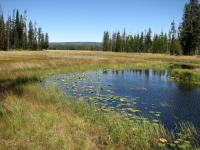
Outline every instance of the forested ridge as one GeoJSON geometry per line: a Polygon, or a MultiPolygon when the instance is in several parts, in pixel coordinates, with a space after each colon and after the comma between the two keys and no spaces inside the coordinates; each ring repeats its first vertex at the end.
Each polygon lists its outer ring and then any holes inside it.
{"type": "Polygon", "coordinates": [[[200,6],[198,0],[190,0],[189,3],[186,3],[183,9],[183,14],[182,21],[179,25],[177,30],[174,20],[171,22],[171,26],[169,32],[164,34],[161,29],[161,33],[152,35],[152,31],[151,28],[140,33],[134,34],[136,35],[127,34],[125,28],[121,34],[120,31],[113,32],[112,34],[105,30],[103,36],[102,47],[103,51],[126,52],[130,52],[163,53],[168,53],[172,55],[182,55],[180,54],[189,55],[198,55],[200,46],[200,6]]]}
{"type": "Polygon", "coordinates": [[[47,49],[49,46],[49,37],[48,33],[42,33],[42,29],[41,27],[37,28],[37,23],[36,21],[32,22],[31,19],[28,24],[28,29],[27,26],[26,22],[27,20],[27,11],[25,10],[23,15],[18,12],[20,11],[13,9],[13,15],[8,17],[6,21],[4,21],[4,15],[2,9],[0,9],[0,50],[14,50],[18,49],[23,50],[38,50],[47,49]]]}

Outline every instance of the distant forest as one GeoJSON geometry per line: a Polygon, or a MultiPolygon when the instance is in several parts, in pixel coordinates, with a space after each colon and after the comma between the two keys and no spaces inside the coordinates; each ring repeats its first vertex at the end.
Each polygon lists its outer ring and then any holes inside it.
{"type": "Polygon", "coordinates": [[[3,12],[0,8],[0,50],[38,50],[47,49],[49,46],[49,38],[48,33],[42,33],[42,28],[40,27],[37,29],[36,25],[38,24],[35,22],[33,23],[30,19],[28,26],[28,30],[27,28],[26,21],[27,15],[27,11],[25,10],[23,15],[19,13],[19,11],[14,9],[12,17],[10,15],[7,19],[7,21],[4,21],[3,12]]]}
{"type": "Polygon", "coordinates": [[[51,42],[53,43],[49,43],[49,48],[47,49],[54,50],[89,50],[93,51],[93,50],[97,51],[101,51],[102,49],[102,43],[100,42],[51,42]]]}
{"type": "Polygon", "coordinates": [[[126,52],[130,52],[163,53],[167,53],[173,55],[182,55],[180,54],[189,55],[196,55],[200,54],[199,52],[200,44],[200,6],[198,2],[198,0],[190,0],[190,2],[185,4],[184,8],[182,21],[179,25],[177,31],[176,29],[174,21],[171,22],[171,27],[169,31],[169,33],[163,33],[163,31],[162,30],[160,34],[154,34],[152,38],[152,33],[151,28],[135,35],[133,36],[126,33],[125,28],[121,35],[120,31],[115,32],[111,34],[107,31],[104,31],[103,37],[102,48],[103,51],[126,52]]]}

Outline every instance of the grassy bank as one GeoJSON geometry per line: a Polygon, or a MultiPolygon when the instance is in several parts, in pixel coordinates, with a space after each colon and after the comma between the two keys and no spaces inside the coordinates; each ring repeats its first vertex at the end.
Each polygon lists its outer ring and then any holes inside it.
{"type": "MultiPolygon", "coordinates": [[[[62,73],[68,73],[80,71],[102,69],[129,69],[140,68],[165,69],[169,67],[170,63],[181,63],[194,64],[200,68],[200,62],[199,58],[193,57],[178,57],[166,55],[144,54],[135,54],[85,51],[50,51],[34,52],[14,51],[12,52],[0,52],[0,116],[1,120],[0,125],[0,149],[114,149],[178,149],[194,149],[199,146],[195,144],[194,138],[198,136],[198,131],[190,124],[184,123],[179,130],[179,134],[168,133],[161,125],[152,123],[148,120],[143,118],[139,118],[135,120],[129,120],[124,116],[108,113],[103,114],[94,108],[89,107],[82,99],[75,102],[70,102],[70,97],[60,92],[58,87],[48,86],[44,86],[40,83],[42,79],[50,75],[62,73]]],[[[194,69],[195,73],[200,74],[199,69],[194,69]]]]}
{"type": "Polygon", "coordinates": [[[197,72],[192,70],[185,70],[179,69],[175,69],[171,71],[171,78],[173,78],[177,81],[185,82],[186,83],[190,83],[199,84],[200,82],[200,73],[197,72]]]}

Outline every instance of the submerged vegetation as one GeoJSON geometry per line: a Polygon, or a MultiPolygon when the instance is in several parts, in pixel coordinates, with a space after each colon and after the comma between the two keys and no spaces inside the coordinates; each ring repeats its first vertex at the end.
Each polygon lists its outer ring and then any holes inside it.
{"type": "MultiPolygon", "coordinates": [[[[88,105],[81,97],[75,101],[71,101],[72,98],[62,93],[57,86],[52,86],[42,85],[43,79],[51,75],[66,73],[80,72],[88,70],[109,69],[139,69],[143,68],[164,69],[168,68],[171,63],[181,63],[196,64],[196,69],[190,70],[196,74],[199,74],[200,62],[199,58],[193,56],[187,57],[183,56],[179,57],[166,55],[156,54],[130,53],[132,54],[122,53],[79,51],[58,51],[22,52],[13,51],[11,52],[0,52],[0,116],[1,120],[0,125],[0,149],[198,149],[198,139],[199,132],[194,126],[189,123],[180,123],[177,133],[169,132],[155,120],[151,121],[143,117],[129,120],[126,114],[118,114],[109,112],[103,113],[96,108],[88,105]]],[[[126,99],[121,97],[120,102],[126,99]]]]}

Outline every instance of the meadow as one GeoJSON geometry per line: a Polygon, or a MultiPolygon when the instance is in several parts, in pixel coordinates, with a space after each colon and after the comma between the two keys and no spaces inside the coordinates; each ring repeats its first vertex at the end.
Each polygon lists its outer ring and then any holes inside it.
{"type": "Polygon", "coordinates": [[[180,122],[181,127],[178,133],[169,132],[160,124],[156,125],[147,119],[142,117],[135,120],[129,120],[124,116],[114,113],[102,113],[94,107],[90,106],[81,98],[76,101],[71,101],[72,98],[59,90],[58,86],[44,86],[42,83],[45,78],[52,75],[74,73],[79,72],[83,72],[87,70],[112,69],[118,70],[123,69],[151,69],[162,70],[170,67],[174,67],[172,77],[179,82],[186,80],[199,84],[200,77],[200,58],[197,56],[172,56],[163,54],[133,53],[121,53],[93,51],[60,51],[9,51],[8,52],[0,51],[0,137],[0,149],[89,149],[112,149],[146,149],[198,149],[199,130],[189,123],[180,122]],[[176,66],[183,66],[181,65],[192,66],[193,69],[184,69],[176,66]]]}

